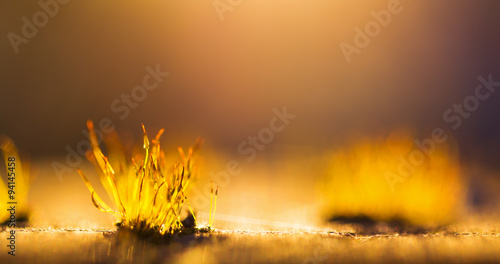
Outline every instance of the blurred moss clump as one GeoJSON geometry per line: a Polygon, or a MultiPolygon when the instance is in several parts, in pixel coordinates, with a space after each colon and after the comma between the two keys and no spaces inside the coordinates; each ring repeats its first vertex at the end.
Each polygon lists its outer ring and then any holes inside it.
{"type": "Polygon", "coordinates": [[[321,203],[321,213],[324,218],[331,220],[368,219],[369,221],[395,223],[426,228],[433,228],[442,226],[453,222],[459,215],[465,199],[465,181],[460,174],[460,166],[458,156],[458,149],[453,139],[449,137],[442,142],[426,145],[427,150],[416,145],[415,138],[409,129],[399,129],[386,137],[366,138],[357,141],[348,147],[331,153],[326,156],[327,167],[318,185],[321,203]]]}
{"type": "Polygon", "coordinates": [[[0,148],[2,152],[5,165],[5,175],[0,171],[0,226],[17,227],[24,224],[28,221],[29,214],[28,201],[28,195],[30,183],[29,170],[29,166],[27,162],[21,164],[21,160],[19,156],[18,151],[13,141],[8,137],[0,134],[0,148]],[[11,211],[15,213],[15,220],[11,218],[11,211]],[[15,210],[9,210],[10,206],[15,206],[15,210]]]}

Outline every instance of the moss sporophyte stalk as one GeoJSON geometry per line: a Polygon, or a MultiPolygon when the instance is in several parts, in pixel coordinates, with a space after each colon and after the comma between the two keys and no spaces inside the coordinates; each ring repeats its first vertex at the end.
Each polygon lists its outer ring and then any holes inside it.
{"type": "Polygon", "coordinates": [[[112,214],[117,220],[117,227],[131,230],[143,234],[155,234],[166,235],[192,231],[210,231],[215,211],[215,206],[218,189],[214,192],[212,187],[213,205],[213,214],[211,209],[208,227],[201,229],[197,228],[195,215],[190,205],[187,196],[189,185],[197,173],[197,169],[194,163],[194,155],[203,143],[201,139],[197,139],[194,145],[190,147],[186,156],[182,148],[177,147],[182,161],[174,163],[172,169],[168,171],[164,152],[160,148],[160,137],[164,131],[162,128],[151,142],[150,142],[143,124],[143,144],[142,153],[128,161],[125,157],[124,150],[117,136],[108,137],[105,142],[109,158],[103,154],[98,144],[98,138],[94,130],[92,121],[87,121],[91,145],[92,149],[87,152],[87,157],[97,168],[101,182],[113,203],[116,209],[107,205],[96,192],[82,171],[78,171],[91,194],[91,200],[97,209],[112,214]],[[181,218],[183,208],[188,211],[189,216],[182,222],[181,218]]]}

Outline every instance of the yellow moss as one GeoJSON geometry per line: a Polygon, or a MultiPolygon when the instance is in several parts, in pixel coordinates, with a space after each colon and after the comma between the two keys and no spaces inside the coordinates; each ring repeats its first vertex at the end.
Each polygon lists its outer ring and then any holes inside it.
{"type": "Polygon", "coordinates": [[[101,211],[110,213],[116,217],[119,226],[140,232],[148,232],[152,231],[162,234],[170,234],[178,232],[183,228],[180,217],[184,204],[187,200],[187,194],[189,183],[193,180],[196,170],[193,159],[194,154],[202,144],[202,140],[198,139],[193,147],[189,148],[187,156],[180,146],[178,150],[182,161],[173,165],[173,169],[169,170],[165,161],[165,154],[160,148],[160,136],[164,133],[161,129],[151,143],[143,125],[143,152],[127,163],[122,146],[117,136],[113,134],[105,140],[106,145],[110,159],[103,154],[98,144],[98,140],[91,121],[87,121],[87,125],[91,141],[92,151],[87,154],[87,158],[96,165],[99,172],[101,182],[114,204],[114,209],[106,204],[99,196],[81,170],[78,170],[90,192],[93,204],[101,211]]]}
{"type": "Polygon", "coordinates": [[[413,166],[413,171],[403,175],[400,170],[403,166],[402,159],[408,159],[408,154],[419,149],[413,143],[414,138],[408,130],[401,130],[393,133],[386,139],[366,139],[358,141],[349,148],[329,154],[327,158],[328,166],[322,179],[318,185],[322,203],[322,213],[325,218],[348,217],[358,217],[362,216],[382,221],[401,220],[414,225],[430,227],[448,224],[457,216],[463,204],[465,193],[465,183],[460,174],[458,157],[458,153],[451,138],[444,142],[435,144],[435,149],[424,155],[426,159],[417,166],[413,166]]]}
{"type": "Polygon", "coordinates": [[[27,201],[30,181],[28,167],[26,162],[24,168],[19,157],[18,151],[13,141],[6,136],[0,134],[0,148],[2,151],[5,166],[7,170],[4,178],[0,172],[0,198],[1,196],[0,205],[0,223],[4,223],[10,216],[7,202],[16,202],[15,206],[16,208],[16,221],[24,221],[28,215],[27,201]],[[14,191],[14,200],[10,199],[9,190],[14,191]],[[16,178],[13,178],[8,175],[13,173],[16,178]],[[9,182],[14,183],[14,185],[9,186],[9,182]],[[14,180],[10,182],[9,178],[14,180]],[[2,181],[6,179],[6,182],[2,181]],[[9,168],[14,168],[10,170],[9,168]]]}

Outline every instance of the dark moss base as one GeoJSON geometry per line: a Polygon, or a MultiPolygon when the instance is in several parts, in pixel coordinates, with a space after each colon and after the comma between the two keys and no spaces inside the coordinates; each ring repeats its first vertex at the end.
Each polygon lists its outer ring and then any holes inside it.
{"type": "MultiPolygon", "coordinates": [[[[22,214],[16,215],[15,226],[16,227],[27,227],[29,223],[29,214],[25,213],[20,213],[22,214]]],[[[0,227],[9,227],[10,222],[11,224],[10,220],[3,221],[5,222],[0,223],[0,227]]]]}
{"type": "Polygon", "coordinates": [[[403,219],[395,218],[387,220],[378,220],[368,216],[364,215],[360,215],[356,216],[336,216],[331,218],[328,222],[343,224],[348,224],[353,225],[357,228],[356,233],[368,235],[375,234],[385,234],[396,233],[417,234],[437,232],[442,230],[445,226],[436,226],[432,227],[426,226],[416,225],[407,221],[403,219]]]}

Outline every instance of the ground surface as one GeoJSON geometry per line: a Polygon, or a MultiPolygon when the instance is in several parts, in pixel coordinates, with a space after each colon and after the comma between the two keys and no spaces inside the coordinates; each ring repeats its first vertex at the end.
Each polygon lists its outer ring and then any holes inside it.
{"type": "MultiPolygon", "coordinates": [[[[401,234],[386,230],[377,234],[364,235],[356,226],[325,224],[319,217],[314,204],[314,189],[315,179],[310,177],[309,169],[315,165],[304,158],[294,166],[277,165],[255,162],[250,165],[244,164],[241,174],[219,182],[221,192],[217,204],[217,211],[214,226],[218,231],[211,234],[176,237],[171,243],[156,243],[145,240],[139,240],[125,233],[118,233],[113,225],[113,217],[96,209],[92,204],[89,193],[76,172],[66,174],[60,181],[54,174],[51,165],[52,159],[33,163],[39,172],[32,186],[29,199],[31,219],[27,229],[16,229],[16,257],[7,255],[7,239],[10,230],[0,230],[0,263],[213,263],[389,263],[394,262],[417,263],[488,263],[500,262],[500,217],[494,213],[499,209],[490,209],[491,214],[483,215],[477,212],[467,212],[452,225],[438,231],[430,231],[419,234],[401,234]]],[[[91,181],[96,183],[97,192],[104,193],[91,166],[83,166],[91,181]]],[[[208,206],[198,206],[198,217],[201,223],[208,219],[208,206]]],[[[213,170],[225,167],[224,158],[213,170]]],[[[201,184],[211,179],[200,179],[201,184]]]]}
{"type": "MultiPolygon", "coordinates": [[[[159,243],[136,239],[132,236],[107,230],[45,229],[16,229],[17,241],[16,256],[12,257],[3,252],[0,256],[1,263],[391,263],[395,262],[418,263],[491,263],[500,262],[500,233],[449,233],[398,235],[374,235],[366,236],[349,233],[305,231],[270,231],[266,232],[250,231],[218,231],[209,235],[192,235],[174,238],[170,243],[159,243]]],[[[0,237],[1,241],[6,241],[8,232],[1,232],[0,237]]]]}

